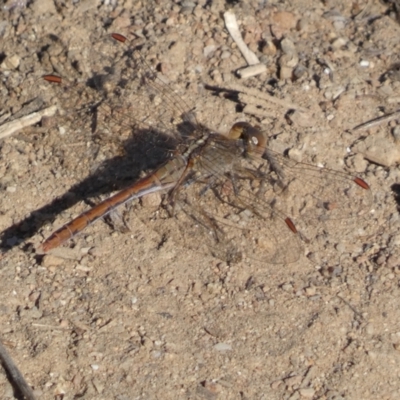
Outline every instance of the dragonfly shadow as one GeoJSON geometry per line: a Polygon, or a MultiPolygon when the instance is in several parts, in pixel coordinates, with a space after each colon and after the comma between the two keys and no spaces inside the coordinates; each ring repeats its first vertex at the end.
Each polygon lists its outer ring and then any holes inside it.
{"type": "MultiPolygon", "coordinates": [[[[107,194],[111,192],[120,190],[128,186],[138,179],[141,172],[151,170],[159,166],[167,160],[176,146],[175,140],[169,136],[151,129],[135,131],[134,136],[123,143],[123,154],[105,161],[94,173],[84,180],[71,187],[67,192],[50,203],[34,211],[26,218],[3,231],[0,240],[0,249],[4,252],[8,251],[35,235],[42,227],[61,213],[81,201],[85,201],[90,205],[87,207],[93,206],[93,202],[88,202],[87,199],[107,194]]],[[[24,249],[29,249],[30,245],[28,242],[24,249]]]]}

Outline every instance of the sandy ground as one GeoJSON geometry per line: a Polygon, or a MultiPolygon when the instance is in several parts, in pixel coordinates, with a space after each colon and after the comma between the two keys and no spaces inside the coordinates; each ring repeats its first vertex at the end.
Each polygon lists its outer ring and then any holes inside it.
{"type": "MultiPolygon", "coordinates": [[[[0,338],[40,399],[400,399],[400,261],[399,256],[400,224],[396,201],[400,129],[395,116],[366,129],[353,130],[359,124],[397,111],[400,100],[399,49],[400,29],[395,1],[187,1],[58,1],[45,0],[26,2],[9,1],[0,14],[0,125],[55,104],[59,107],[58,115],[0,140],[0,218],[1,246],[0,267],[0,338]],[[317,227],[296,262],[281,266],[246,259],[232,264],[187,249],[168,218],[163,221],[172,237],[153,230],[155,197],[134,204],[125,212],[130,230],[126,234],[100,220],[54,253],[42,257],[35,249],[55,229],[158,164],[161,154],[152,154],[148,146],[152,139],[140,140],[136,134],[120,130],[93,134],[85,102],[76,85],[66,90],[45,84],[41,77],[52,72],[82,83],[112,57],[96,50],[110,32],[128,34],[143,45],[144,58],[161,72],[172,89],[204,125],[224,134],[238,119],[260,125],[270,135],[270,146],[296,160],[324,166],[360,176],[370,184],[373,204],[362,217],[324,228],[317,227]],[[260,75],[241,81],[234,72],[247,64],[225,28],[223,15],[229,8],[235,13],[245,42],[268,68],[260,75]],[[238,99],[237,84],[281,100],[281,104],[250,96],[238,99]]],[[[15,394],[6,374],[0,370],[0,398],[22,398],[15,394]]]]}

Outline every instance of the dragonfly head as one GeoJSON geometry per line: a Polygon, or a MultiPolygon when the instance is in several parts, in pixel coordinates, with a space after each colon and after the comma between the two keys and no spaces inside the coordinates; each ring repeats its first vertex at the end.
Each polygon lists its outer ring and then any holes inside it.
{"type": "Polygon", "coordinates": [[[263,153],[267,142],[267,138],[265,134],[258,128],[260,127],[255,127],[250,124],[246,122],[236,122],[232,127],[229,132],[228,137],[231,139],[241,139],[244,143],[247,154],[259,153],[263,153]]]}

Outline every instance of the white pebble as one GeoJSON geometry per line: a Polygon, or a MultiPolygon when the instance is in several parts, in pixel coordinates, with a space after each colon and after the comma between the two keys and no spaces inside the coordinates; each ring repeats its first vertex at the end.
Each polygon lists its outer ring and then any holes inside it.
{"type": "Polygon", "coordinates": [[[204,48],[203,53],[204,57],[208,58],[209,57],[214,53],[217,47],[216,45],[212,44],[213,45],[209,45],[204,48]]]}
{"type": "Polygon", "coordinates": [[[224,351],[228,351],[232,350],[232,346],[230,344],[226,343],[217,343],[214,347],[215,350],[223,352],[224,351]]]}
{"type": "Polygon", "coordinates": [[[323,72],[327,75],[330,75],[331,73],[331,69],[329,68],[325,68],[323,72]]]}

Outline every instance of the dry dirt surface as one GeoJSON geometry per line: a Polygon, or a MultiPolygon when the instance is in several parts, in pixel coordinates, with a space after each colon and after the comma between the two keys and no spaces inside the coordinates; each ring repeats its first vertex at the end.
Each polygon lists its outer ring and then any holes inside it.
{"type": "MultiPolygon", "coordinates": [[[[251,1],[24,0],[7,2],[0,12],[0,126],[54,105],[58,113],[0,139],[0,338],[39,399],[391,399],[400,399],[400,221],[397,206],[400,127],[396,115],[400,100],[400,11],[398,1],[339,0],[251,1]],[[360,176],[371,186],[371,205],[361,217],[322,226],[316,221],[296,263],[270,264],[246,258],[231,263],[186,248],[170,218],[161,218],[167,234],[160,234],[157,228],[159,199],[155,196],[127,205],[120,213],[129,228],[127,233],[100,220],[51,254],[38,254],[38,246],[58,227],[155,167],[163,155],[150,151],[157,140],[126,129],[90,130],[92,109],[81,86],[93,91],[93,77],[112,57],[96,49],[113,32],[120,32],[142,47],[142,55],[203,125],[225,134],[237,120],[259,125],[269,136],[269,146],[292,159],[360,176]],[[265,73],[242,80],[235,73],[247,63],[225,27],[224,13],[229,10],[235,14],[245,43],[267,68],[265,73]],[[43,81],[43,74],[61,74],[70,85],[62,88],[43,81]],[[374,124],[354,128],[373,119],[374,124]]],[[[0,370],[0,398],[5,399],[23,398],[14,390],[6,373],[0,370]]],[[[125,111],[126,121],[136,110],[125,111]]],[[[159,104],[154,100],[154,117],[159,104]]]]}

